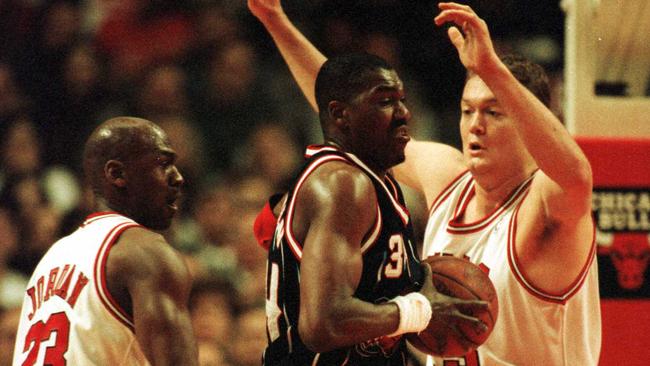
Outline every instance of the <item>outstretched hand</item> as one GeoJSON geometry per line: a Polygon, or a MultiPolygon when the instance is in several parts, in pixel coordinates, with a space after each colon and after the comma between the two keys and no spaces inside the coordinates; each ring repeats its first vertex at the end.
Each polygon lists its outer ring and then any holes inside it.
{"type": "Polygon", "coordinates": [[[434,19],[436,25],[440,26],[448,22],[454,23],[455,27],[448,28],[448,35],[452,43],[457,50],[461,61],[466,68],[480,75],[481,68],[488,65],[492,65],[499,60],[495,52],[486,22],[477,15],[470,6],[450,2],[448,3],[439,3],[438,5],[441,10],[440,14],[434,19]]]}
{"type": "Polygon", "coordinates": [[[249,9],[254,16],[263,21],[273,16],[283,15],[284,13],[280,0],[248,0],[247,3],[249,9]]]}
{"type": "Polygon", "coordinates": [[[488,310],[488,302],[480,300],[465,300],[453,297],[447,296],[437,291],[433,283],[432,276],[432,271],[429,264],[422,262],[422,266],[424,273],[424,282],[422,287],[419,292],[423,295],[430,301],[432,308],[432,319],[436,319],[447,324],[451,328],[456,330],[456,326],[455,321],[460,320],[470,322],[478,331],[487,331],[487,326],[480,319],[463,313],[458,308],[458,306],[472,309],[473,312],[477,311],[488,310]]]}

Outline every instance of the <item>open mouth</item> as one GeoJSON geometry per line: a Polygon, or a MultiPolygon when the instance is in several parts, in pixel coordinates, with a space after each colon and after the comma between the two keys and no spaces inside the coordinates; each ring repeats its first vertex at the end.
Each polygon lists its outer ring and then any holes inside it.
{"type": "Polygon", "coordinates": [[[409,130],[408,126],[404,124],[404,125],[399,126],[396,130],[397,132],[396,137],[399,141],[403,143],[407,143],[410,139],[409,130]]]}
{"type": "Polygon", "coordinates": [[[483,148],[479,143],[473,142],[468,145],[470,151],[479,151],[483,149],[483,148]]]}
{"type": "Polygon", "coordinates": [[[167,201],[167,206],[173,210],[173,211],[177,211],[178,209],[178,205],[176,201],[178,200],[179,196],[180,195],[173,195],[173,196],[168,198],[167,201]]]}

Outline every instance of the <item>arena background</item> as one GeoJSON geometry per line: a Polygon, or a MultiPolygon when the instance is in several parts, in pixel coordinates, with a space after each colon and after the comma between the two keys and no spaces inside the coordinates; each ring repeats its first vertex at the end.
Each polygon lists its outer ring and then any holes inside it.
{"type": "MultiPolygon", "coordinates": [[[[139,115],[159,123],[168,132],[179,154],[179,165],[187,181],[181,213],[165,236],[184,254],[197,279],[191,307],[204,365],[257,365],[264,345],[264,251],[256,246],[251,232],[252,220],[268,195],[282,189],[300,161],[302,147],[321,138],[315,113],[310,110],[265,30],[247,11],[244,0],[54,0],[7,0],[0,2],[0,308],[0,365],[9,365],[18,311],[27,275],[50,244],[73,229],[90,209],[89,194],[81,182],[79,160],[83,141],[98,123],[115,115],[139,115]]],[[[650,356],[650,285],[647,264],[650,257],[650,192],[650,4],[644,0],[479,0],[467,2],[488,22],[499,51],[522,53],[545,66],[553,84],[553,110],[564,119],[592,162],[595,182],[594,209],[599,231],[599,257],[603,319],[603,351],[600,364],[643,365],[650,356]]],[[[443,31],[432,24],[437,1],[361,0],[284,0],[288,15],[327,55],[361,49],[382,55],[395,65],[406,84],[413,115],[412,132],[417,137],[437,140],[458,146],[458,101],[465,73],[443,31]]],[[[419,234],[424,222],[423,200],[410,190],[408,198],[419,234]]]]}

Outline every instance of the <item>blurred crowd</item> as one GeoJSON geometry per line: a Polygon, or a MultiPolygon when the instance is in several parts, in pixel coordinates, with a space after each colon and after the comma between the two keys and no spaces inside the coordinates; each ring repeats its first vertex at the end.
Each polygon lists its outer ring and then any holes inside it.
{"type": "MultiPolygon", "coordinates": [[[[318,120],[300,93],[268,36],[247,10],[244,0],[30,0],[5,0],[0,2],[0,365],[10,364],[16,324],[27,278],[46,249],[60,237],[73,231],[92,209],[91,195],[83,182],[80,159],[84,140],[101,121],[123,114],[151,119],[167,132],[178,155],[178,165],[186,181],[180,213],[165,236],[185,256],[196,281],[190,303],[202,365],[257,365],[266,342],[264,313],[266,253],[255,242],[251,228],[257,212],[271,194],[282,190],[301,163],[303,145],[319,142],[321,135],[318,120]]],[[[405,82],[414,119],[410,129],[416,137],[455,143],[455,105],[448,102],[461,92],[452,85],[462,85],[463,72],[446,40],[431,25],[432,4],[416,1],[408,9],[395,0],[378,0],[363,2],[287,0],[283,2],[289,14],[326,54],[356,50],[379,54],[395,66],[405,82]]],[[[410,202],[415,217],[424,210],[415,198],[410,202]]]]}

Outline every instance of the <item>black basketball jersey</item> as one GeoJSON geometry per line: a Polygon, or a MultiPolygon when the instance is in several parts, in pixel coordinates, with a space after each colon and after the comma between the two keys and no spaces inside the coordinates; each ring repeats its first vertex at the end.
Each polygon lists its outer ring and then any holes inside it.
{"type": "Polygon", "coordinates": [[[403,339],[394,340],[383,337],[345,348],[317,354],[309,350],[303,343],[298,332],[298,324],[300,297],[300,268],[303,245],[294,238],[291,228],[297,195],[302,184],[313,171],[323,164],[333,161],[343,161],[356,167],[368,175],[374,185],[377,198],[377,218],[370,235],[360,246],[363,258],[363,268],[359,285],[355,292],[356,297],[367,302],[381,303],[397,296],[420,288],[422,275],[419,258],[412,242],[413,234],[409,214],[405,206],[403,196],[398,184],[390,175],[380,178],[355,156],[331,146],[309,146],[306,153],[307,161],[295,180],[279,217],[272,245],[269,249],[267,268],[267,293],[266,306],[268,346],[264,354],[264,365],[325,365],[329,366],[344,365],[406,365],[406,351],[403,339]]]}

